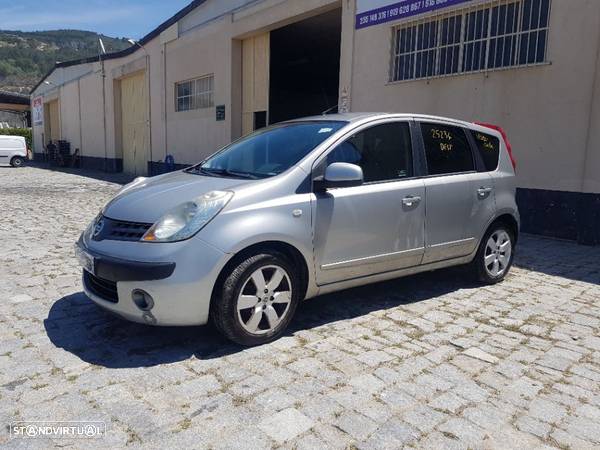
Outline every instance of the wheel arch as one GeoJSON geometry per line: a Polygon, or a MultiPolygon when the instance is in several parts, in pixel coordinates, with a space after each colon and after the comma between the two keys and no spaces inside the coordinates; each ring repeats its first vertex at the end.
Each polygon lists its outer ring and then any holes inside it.
{"type": "Polygon", "coordinates": [[[516,246],[519,236],[519,223],[515,216],[509,213],[505,213],[500,215],[493,220],[486,229],[484,235],[494,226],[498,224],[502,224],[509,228],[513,235],[515,241],[514,244],[516,246]]]}
{"type": "Polygon", "coordinates": [[[304,298],[308,289],[309,277],[309,265],[302,253],[296,247],[289,243],[283,241],[273,240],[269,240],[256,243],[248,246],[235,253],[223,267],[220,272],[214,285],[211,297],[211,306],[217,293],[227,276],[240,262],[253,255],[263,252],[274,251],[282,254],[290,260],[290,262],[300,269],[301,294],[301,298],[304,298]]]}
{"type": "Polygon", "coordinates": [[[14,167],[14,161],[17,160],[21,160],[22,162],[22,166],[25,161],[25,157],[20,155],[21,154],[14,154],[10,159],[9,164],[14,167]]]}

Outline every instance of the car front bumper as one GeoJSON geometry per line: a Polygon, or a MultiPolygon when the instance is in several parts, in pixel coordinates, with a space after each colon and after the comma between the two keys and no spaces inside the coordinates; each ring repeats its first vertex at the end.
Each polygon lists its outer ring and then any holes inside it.
{"type": "Polygon", "coordinates": [[[228,260],[228,255],[197,238],[181,243],[158,244],[135,242],[101,241],[87,241],[82,237],[77,244],[80,261],[82,252],[93,259],[93,264],[84,268],[83,284],[84,292],[94,303],[111,312],[130,321],[161,326],[180,326],[203,325],[208,322],[211,297],[214,285],[221,270],[228,260]],[[142,307],[134,300],[141,292],[152,300],[142,307]]]}

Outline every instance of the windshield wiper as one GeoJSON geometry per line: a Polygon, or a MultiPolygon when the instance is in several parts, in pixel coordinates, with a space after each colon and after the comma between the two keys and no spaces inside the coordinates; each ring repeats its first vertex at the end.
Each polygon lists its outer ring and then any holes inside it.
{"type": "Polygon", "coordinates": [[[242,178],[248,179],[252,179],[254,180],[259,179],[259,177],[253,174],[248,172],[244,172],[232,171],[227,170],[226,173],[229,175],[236,176],[242,178]]]}
{"type": "Polygon", "coordinates": [[[189,173],[193,173],[205,175],[210,176],[217,176],[221,174],[217,173],[214,173],[205,169],[198,165],[199,166],[194,166],[187,169],[186,171],[189,173]]]}
{"type": "Polygon", "coordinates": [[[211,169],[200,167],[202,166],[197,166],[192,169],[199,173],[204,174],[210,176],[221,176],[239,178],[250,179],[254,180],[260,178],[250,173],[233,171],[225,169],[209,168],[211,169]]]}

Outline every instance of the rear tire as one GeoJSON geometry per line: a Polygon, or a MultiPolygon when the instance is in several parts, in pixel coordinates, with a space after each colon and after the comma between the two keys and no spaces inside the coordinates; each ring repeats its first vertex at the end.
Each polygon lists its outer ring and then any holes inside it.
{"type": "Polygon", "coordinates": [[[16,156],[11,159],[10,163],[12,167],[17,168],[22,167],[24,164],[24,158],[23,158],[19,156],[16,156]]]}
{"type": "Polygon", "coordinates": [[[263,252],[246,258],[230,270],[222,284],[216,288],[211,304],[211,320],[217,329],[230,340],[241,345],[248,346],[262,345],[277,339],[282,335],[290,322],[300,301],[300,281],[298,272],[285,256],[277,252],[263,252]]]}
{"type": "Polygon", "coordinates": [[[491,226],[484,236],[474,259],[470,264],[470,268],[476,277],[478,281],[487,284],[495,284],[503,281],[511,269],[514,257],[515,243],[515,238],[512,231],[502,223],[498,223],[491,226]]]}

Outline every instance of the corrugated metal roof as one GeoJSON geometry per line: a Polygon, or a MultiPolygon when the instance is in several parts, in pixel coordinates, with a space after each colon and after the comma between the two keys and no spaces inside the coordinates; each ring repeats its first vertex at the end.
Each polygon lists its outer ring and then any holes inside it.
{"type": "Polygon", "coordinates": [[[30,96],[6,91],[0,91],[0,103],[20,105],[30,105],[30,96]]]}

